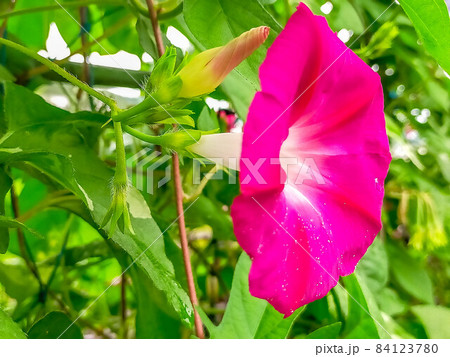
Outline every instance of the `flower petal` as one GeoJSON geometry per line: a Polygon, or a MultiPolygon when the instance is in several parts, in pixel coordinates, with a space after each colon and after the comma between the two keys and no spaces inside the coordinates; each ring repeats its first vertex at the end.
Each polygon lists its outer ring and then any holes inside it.
{"type": "Polygon", "coordinates": [[[244,130],[241,166],[241,196],[234,201],[232,212],[238,242],[253,260],[250,278],[250,289],[254,295],[268,300],[281,312],[287,315],[300,306],[323,296],[335,285],[340,275],[350,275],[381,227],[381,207],[384,194],[383,183],[387,173],[390,157],[384,119],[382,89],[378,75],[341,42],[328,26],[324,18],[315,15],[302,3],[270,49],[260,71],[262,91],[257,93],[252,103],[244,130]],[[244,162],[255,163],[262,158],[281,158],[278,164],[265,160],[259,172],[267,183],[263,185],[244,162]],[[295,159],[295,165],[283,164],[283,158],[295,159]],[[257,219],[249,220],[250,214],[256,215],[257,219]]]}

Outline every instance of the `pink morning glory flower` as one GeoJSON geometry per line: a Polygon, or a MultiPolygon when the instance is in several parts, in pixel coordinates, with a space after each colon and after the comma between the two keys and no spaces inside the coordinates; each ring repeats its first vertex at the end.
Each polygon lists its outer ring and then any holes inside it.
{"type": "Polygon", "coordinates": [[[323,297],[336,285],[339,277],[351,274],[381,228],[381,209],[384,193],[384,182],[391,159],[386,132],[383,109],[383,94],[379,76],[340,41],[327,24],[323,17],[315,16],[303,3],[295,12],[268,52],[266,58],[260,69],[261,91],[256,94],[250,108],[244,131],[240,164],[241,195],[235,199],[231,212],[238,242],[253,260],[249,278],[251,295],[268,300],[278,311],[288,316],[298,307],[323,297]]]}

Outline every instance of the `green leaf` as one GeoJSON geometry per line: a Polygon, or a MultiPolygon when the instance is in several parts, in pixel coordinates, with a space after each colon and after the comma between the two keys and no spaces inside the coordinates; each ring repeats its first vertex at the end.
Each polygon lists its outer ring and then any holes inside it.
{"type": "Polygon", "coordinates": [[[0,308],[0,339],[26,339],[26,336],[23,332],[13,320],[4,312],[0,308]]]}
{"type": "Polygon", "coordinates": [[[218,339],[227,338],[253,339],[254,338],[286,338],[291,328],[293,323],[303,309],[299,309],[292,315],[285,319],[282,314],[276,311],[268,302],[251,296],[249,292],[248,275],[250,270],[251,262],[250,258],[243,252],[236,266],[230,296],[222,322],[219,326],[214,326],[203,313],[204,322],[208,329],[212,338],[218,339]]]}
{"type": "MultiPolygon", "coordinates": [[[[51,106],[40,97],[25,88],[9,83],[5,83],[5,118],[15,130],[5,135],[1,142],[2,148],[17,149],[26,152],[34,150],[50,153],[55,158],[60,159],[59,163],[49,160],[29,158],[34,166],[44,173],[59,177],[66,177],[66,181],[61,179],[59,183],[80,197],[91,210],[94,221],[99,225],[106,213],[111,199],[109,186],[113,173],[94,153],[80,133],[83,125],[102,125],[94,119],[99,116],[88,113],[72,114],[51,106]],[[60,163],[70,163],[71,167],[70,173],[63,171],[56,175],[55,171],[64,166],[60,163]]],[[[134,188],[130,186],[128,198],[132,223],[137,236],[124,235],[117,231],[111,239],[130,255],[131,259],[145,271],[157,288],[165,293],[169,302],[188,326],[192,323],[193,310],[188,296],[175,277],[173,265],[166,256],[161,231],[152,217],[149,208],[141,194],[134,188]]]]}
{"type": "Polygon", "coordinates": [[[429,338],[434,339],[450,339],[450,309],[442,306],[426,305],[419,305],[417,306],[413,306],[412,309],[413,313],[421,320],[425,328],[427,334],[429,338]]]}
{"type": "MultiPolygon", "coordinates": [[[[150,21],[148,17],[145,17],[140,14],[138,17],[138,20],[136,24],[136,29],[138,36],[139,42],[143,50],[149,54],[155,60],[159,58],[159,54],[157,49],[152,26],[150,21]]],[[[170,42],[166,37],[165,33],[162,33],[164,47],[170,46],[170,42]]]]}
{"type": "MultiPolygon", "coordinates": [[[[119,31],[108,37],[108,42],[113,45],[116,49],[125,51],[140,56],[144,52],[139,44],[138,34],[136,32],[136,19],[130,19],[119,31]]],[[[105,31],[121,21],[130,14],[129,8],[124,6],[106,6],[104,9],[104,14],[102,22],[103,27],[103,31],[105,31]]]]}
{"type": "MultiPolygon", "coordinates": [[[[348,314],[344,333],[346,338],[389,338],[390,336],[383,324],[383,320],[377,305],[371,292],[364,283],[364,276],[356,273],[342,278],[344,288],[346,289],[348,298],[348,314]]],[[[342,289],[339,286],[335,289],[342,289]]]]}
{"type": "Polygon", "coordinates": [[[268,40],[251,56],[235,69],[243,76],[242,81],[248,80],[257,91],[260,88],[258,74],[259,67],[265,57],[267,49],[281,30],[281,26],[276,21],[264,8],[257,0],[248,0],[244,2],[240,0],[186,0],[184,3],[184,8],[183,12],[186,23],[192,33],[204,48],[210,48],[222,46],[252,28],[260,26],[269,26],[271,30],[268,40]]]}
{"type": "Polygon", "coordinates": [[[339,338],[339,334],[341,330],[342,324],[342,322],[337,322],[326,326],[324,326],[314,331],[306,336],[307,339],[335,339],[339,338]]]}
{"type": "Polygon", "coordinates": [[[206,106],[204,106],[202,111],[201,111],[197,120],[197,129],[204,131],[206,131],[215,130],[219,128],[219,124],[217,114],[212,110],[206,106]]]}
{"type": "Polygon", "coordinates": [[[33,325],[30,329],[28,333],[28,338],[33,339],[83,339],[82,333],[79,327],[70,320],[64,313],[57,311],[53,311],[48,314],[33,325]]]}
{"type": "Polygon", "coordinates": [[[443,0],[398,0],[413,24],[419,36],[428,52],[433,56],[447,73],[450,73],[450,19],[447,6],[443,0]]]}
{"type": "Polygon", "coordinates": [[[363,257],[357,266],[357,271],[364,275],[365,281],[367,285],[373,293],[376,293],[386,285],[389,276],[388,261],[385,245],[380,238],[376,238],[363,257]]]}
{"type": "Polygon", "coordinates": [[[199,227],[206,224],[213,228],[214,238],[222,240],[229,240],[234,239],[233,227],[230,215],[222,210],[218,201],[214,201],[203,195],[201,195],[196,201],[195,205],[192,206],[191,209],[186,212],[186,224],[193,228],[199,227]]]}
{"type": "MultiPolygon", "coordinates": [[[[18,37],[22,43],[26,46],[37,50],[45,48],[46,40],[49,33],[50,24],[54,21],[57,25],[59,30],[67,42],[69,36],[79,33],[79,26],[74,19],[78,18],[76,11],[71,15],[62,10],[52,11],[33,12],[18,16],[11,17],[8,21],[8,32],[18,37]]],[[[28,0],[16,3],[15,10],[21,10],[56,4],[54,0],[28,0]]],[[[72,13],[73,10],[68,11],[72,13]]]]}
{"type": "Polygon", "coordinates": [[[15,81],[16,79],[14,75],[6,68],[2,65],[0,65],[0,81],[15,81]]]}
{"type": "Polygon", "coordinates": [[[376,293],[375,297],[379,306],[380,310],[381,310],[390,316],[395,316],[403,313],[407,310],[407,306],[406,302],[402,301],[397,292],[390,288],[385,288],[380,291],[376,293]]]}
{"type": "Polygon", "coordinates": [[[231,72],[224,81],[220,87],[223,91],[230,99],[236,112],[237,112],[240,118],[244,120],[247,118],[248,111],[251,103],[254,97],[256,91],[250,82],[243,80],[242,76],[235,72],[231,72]]]}
{"type": "Polygon", "coordinates": [[[173,309],[168,303],[164,294],[156,288],[154,284],[141,269],[134,267],[129,270],[133,280],[133,284],[136,294],[137,303],[136,328],[136,338],[150,339],[163,338],[181,338],[181,324],[176,314],[173,309]]]}
{"type": "Polygon", "coordinates": [[[27,231],[32,234],[36,237],[40,239],[44,239],[44,237],[37,232],[27,227],[27,226],[20,222],[14,219],[8,217],[2,216],[0,216],[0,228],[11,228],[22,229],[27,231]]]}
{"type": "Polygon", "coordinates": [[[3,287],[5,292],[12,298],[17,300],[19,303],[23,301],[27,298],[36,294],[39,292],[39,286],[35,277],[30,272],[30,271],[22,259],[18,261],[14,259],[6,259],[0,262],[0,283],[3,287]]]}
{"type": "Polygon", "coordinates": [[[392,273],[394,278],[400,286],[402,288],[412,296],[426,303],[433,304],[433,291],[432,282],[422,262],[410,256],[406,250],[391,243],[388,247],[389,258],[392,273]]]}

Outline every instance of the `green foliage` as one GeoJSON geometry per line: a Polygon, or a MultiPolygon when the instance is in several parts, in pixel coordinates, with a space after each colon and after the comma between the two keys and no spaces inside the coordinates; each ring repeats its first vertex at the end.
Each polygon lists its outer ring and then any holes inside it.
{"type": "Polygon", "coordinates": [[[450,74],[450,61],[449,57],[450,49],[450,22],[449,11],[444,1],[436,0],[400,0],[400,3],[411,20],[426,48],[432,56],[434,56],[441,66],[450,74]]]}
{"type": "Polygon", "coordinates": [[[28,332],[28,338],[33,339],[82,339],[83,336],[79,327],[75,324],[62,312],[55,311],[51,312],[41,319],[34,324],[28,332]]]}
{"type": "Polygon", "coordinates": [[[338,322],[331,324],[320,328],[307,335],[306,339],[334,339],[339,337],[340,331],[342,326],[342,322],[338,322]]]}
{"type": "Polygon", "coordinates": [[[0,338],[3,339],[22,339],[26,338],[26,336],[20,328],[20,327],[15,324],[7,314],[0,309],[0,338]]]}
{"type": "Polygon", "coordinates": [[[413,258],[403,250],[393,245],[389,247],[389,252],[391,259],[391,270],[394,278],[401,287],[410,294],[421,301],[427,303],[433,303],[433,299],[432,282],[424,268],[423,263],[413,258]],[[416,283],[420,280],[420,284],[416,283]]]}
{"type": "Polygon", "coordinates": [[[357,274],[353,274],[353,275],[343,278],[343,286],[346,290],[346,294],[348,295],[348,313],[344,333],[347,338],[387,338],[391,337],[389,333],[384,326],[380,311],[371,292],[365,285],[362,278],[357,274]]]}
{"type": "Polygon", "coordinates": [[[259,67],[263,60],[267,49],[281,30],[280,26],[276,21],[264,8],[257,0],[251,0],[244,2],[237,0],[222,1],[218,0],[186,0],[184,6],[183,14],[187,25],[192,33],[204,48],[211,48],[220,46],[252,28],[265,25],[271,27],[271,33],[267,42],[262,46],[246,61],[237,68],[237,71],[245,78],[252,83],[255,89],[259,89],[258,71],[259,67]]]}
{"type": "Polygon", "coordinates": [[[441,306],[427,305],[417,305],[412,308],[413,313],[423,322],[426,331],[429,338],[436,339],[450,339],[450,328],[448,323],[450,320],[450,309],[441,306]]]}
{"type": "MultiPolygon", "coordinates": [[[[87,145],[77,129],[77,125],[85,119],[88,113],[82,113],[81,116],[62,111],[47,104],[41,98],[21,87],[6,83],[5,110],[5,117],[7,121],[13,115],[15,119],[11,129],[15,131],[2,144],[7,148],[19,148],[23,150],[38,150],[51,153],[59,161],[41,160],[32,160],[32,166],[57,179],[59,183],[79,196],[92,211],[94,220],[100,225],[108,207],[109,195],[108,183],[111,179],[112,175],[109,169],[100,162],[87,145]],[[49,119],[59,115],[66,118],[56,122],[49,119]],[[25,106],[21,105],[23,99],[30,105],[25,106]],[[66,126],[61,126],[66,121],[66,126]]],[[[192,315],[192,311],[188,297],[173,276],[173,266],[164,254],[164,242],[161,238],[162,234],[156,224],[151,217],[150,212],[141,195],[134,189],[130,189],[128,201],[133,226],[136,232],[136,236],[125,235],[119,232],[112,235],[112,240],[126,251],[135,262],[142,267],[153,280],[158,288],[166,292],[168,298],[180,314],[183,321],[189,324],[192,315]]],[[[88,126],[98,126],[94,115],[94,120],[88,123],[88,126]]]]}
{"type": "Polygon", "coordinates": [[[233,279],[233,283],[227,308],[222,320],[219,326],[214,326],[205,314],[203,314],[203,321],[207,327],[211,337],[220,339],[227,338],[286,338],[291,328],[292,324],[301,312],[301,309],[297,310],[294,314],[287,318],[278,312],[266,301],[251,296],[249,292],[248,278],[251,262],[249,258],[244,252],[237,263],[233,279]]]}

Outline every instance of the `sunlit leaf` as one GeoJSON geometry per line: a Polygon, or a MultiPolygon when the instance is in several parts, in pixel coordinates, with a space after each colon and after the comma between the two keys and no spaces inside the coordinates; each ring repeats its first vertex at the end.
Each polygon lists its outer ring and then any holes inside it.
{"type": "Polygon", "coordinates": [[[448,8],[443,0],[400,0],[399,2],[412,22],[419,36],[423,42],[425,47],[430,53],[449,74],[450,72],[450,20],[448,8]]]}
{"type": "Polygon", "coordinates": [[[7,314],[0,309],[0,339],[24,339],[27,337],[26,336],[23,332],[7,314]]]}

